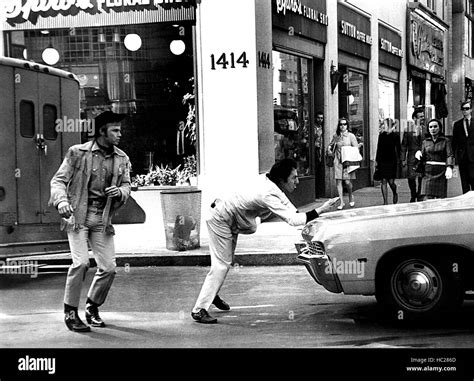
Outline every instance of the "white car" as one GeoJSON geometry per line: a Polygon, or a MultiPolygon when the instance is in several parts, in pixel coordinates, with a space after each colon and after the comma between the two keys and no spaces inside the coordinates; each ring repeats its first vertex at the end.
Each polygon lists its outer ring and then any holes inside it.
{"type": "Polygon", "coordinates": [[[303,242],[297,243],[298,259],[304,264],[314,280],[331,292],[351,295],[375,295],[377,299],[395,319],[408,319],[437,316],[440,312],[451,311],[462,304],[466,290],[474,290],[474,190],[464,195],[446,199],[429,200],[424,202],[370,207],[327,213],[308,223],[302,230],[303,242]]]}

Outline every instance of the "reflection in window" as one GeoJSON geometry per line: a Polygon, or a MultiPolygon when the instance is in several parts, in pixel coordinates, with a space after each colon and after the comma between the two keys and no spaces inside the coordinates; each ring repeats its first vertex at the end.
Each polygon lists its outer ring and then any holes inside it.
{"type": "Polygon", "coordinates": [[[340,117],[347,116],[349,120],[351,132],[356,136],[359,145],[359,149],[362,156],[363,157],[362,166],[368,166],[368,148],[365,142],[366,130],[368,127],[365,120],[366,114],[366,98],[367,80],[366,75],[351,70],[343,69],[347,71],[347,75],[342,75],[340,79],[339,104],[339,109],[340,117]]]}
{"type": "Polygon", "coordinates": [[[274,128],[275,158],[276,162],[285,158],[289,158],[293,159],[297,162],[299,175],[310,175],[309,160],[309,126],[310,104],[310,95],[308,87],[308,82],[310,61],[305,58],[273,51],[272,55],[273,71],[274,128]]]}
{"type": "MultiPolygon", "coordinates": [[[[64,69],[77,75],[80,85],[80,119],[91,120],[104,111],[108,110],[129,115],[122,123],[122,137],[120,146],[129,156],[133,165],[134,175],[148,172],[150,164],[174,167],[183,164],[186,157],[196,154],[196,127],[194,109],[194,85],[192,24],[186,23],[166,23],[149,23],[138,25],[102,26],[50,29],[46,38],[39,30],[29,30],[23,32],[29,59],[40,62],[42,50],[51,43],[60,52],[62,59],[56,67],[64,69]],[[136,51],[129,51],[123,43],[125,36],[131,33],[137,33],[142,39],[142,47],[136,51]],[[170,42],[179,35],[180,39],[185,43],[185,52],[179,56],[172,53],[170,49],[170,42]],[[179,128],[185,122],[184,134],[179,128]]],[[[86,141],[90,138],[87,133],[83,133],[82,140],[86,141]]],[[[52,109],[47,118],[53,119],[52,109]]],[[[52,129],[49,138],[54,138],[52,129]]]]}
{"type": "MultiPolygon", "coordinates": [[[[389,118],[395,120],[395,83],[381,79],[379,79],[379,126],[382,127],[384,119],[389,118]]],[[[399,126],[397,123],[397,132],[399,132],[399,126]]]]}
{"type": "Polygon", "coordinates": [[[22,100],[20,103],[20,133],[22,137],[28,138],[32,138],[35,132],[34,113],[34,104],[31,102],[22,100]]]}
{"type": "Polygon", "coordinates": [[[348,98],[350,113],[350,124],[352,132],[356,137],[358,142],[361,147],[361,153],[364,158],[364,152],[363,148],[364,140],[364,76],[365,75],[351,71],[350,70],[348,78],[349,80],[348,86],[351,92],[348,98]]]}
{"type": "Polygon", "coordinates": [[[43,130],[44,138],[50,140],[56,140],[57,138],[56,124],[57,116],[57,110],[56,106],[52,105],[45,105],[43,108],[43,130]]]}

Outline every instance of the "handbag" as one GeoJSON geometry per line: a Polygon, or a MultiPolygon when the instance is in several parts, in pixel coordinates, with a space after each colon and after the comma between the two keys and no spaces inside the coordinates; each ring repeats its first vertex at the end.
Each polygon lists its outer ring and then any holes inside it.
{"type": "Polygon", "coordinates": [[[112,218],[112,224],[133,224],[144,223],[146,220],[146,213],[136,201],[130,196],[125,204],[119,209],[115,212],[112,218]]]}
{"type": "Polygon", "coordinates": [[[329,151],[326,151],[325,158],[326,165],[329,167],[333,167],[334,165],[334,159],[335,157],[333,153],[329,151]]]}
{"type": "Polygon", "coordinates": [[[425,171],[425,162],[422,160],[417,160],[416,164],[415,162],[415,167],[414,169],[416,173],[422,176],[424,175],[425,171]]]}
{"type": "Polygon", "coordinates": [[[334,161],[335,157],[334,152],[334,145],[330,145],[326,151],[325,156],[325,162],[328,167],[333,167],[334,165],[334,161]]]}

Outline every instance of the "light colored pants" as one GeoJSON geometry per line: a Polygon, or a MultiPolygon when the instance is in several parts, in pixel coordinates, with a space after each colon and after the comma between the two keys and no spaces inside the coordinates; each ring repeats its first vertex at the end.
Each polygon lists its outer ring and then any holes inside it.
{"type": "Polygon", "coordinates": [[[209,242],[211,262],[211,268],[206,277],[192,312],[198,312],[201,308],[207,311],[218,293],[223,283],[232,263],[237,242],[238,234],[232,233],[228,223],[219,215],[217,210],[214,210],[210,218],[206,220],[209,234],[209,242]]]}
{"type": "Polygon", "coordinates": [[[89,266],[88,241],[91,247],[97,263],[97,270],[94,277],[87,296],[95,303],[99,305],[103,304],[109,291],[115,275],[116,264],[115,257],[114,239],[112,234],[108,234],[102,231],[103,227],[102,218],[103,209],[89,206],[86,219],[84,226],[77,231],[72,231],[68,232],[68,238],[73,262],[68,272],[65,289],[64,303],[74,307],[78,307],[83,283],[89,266]]]}

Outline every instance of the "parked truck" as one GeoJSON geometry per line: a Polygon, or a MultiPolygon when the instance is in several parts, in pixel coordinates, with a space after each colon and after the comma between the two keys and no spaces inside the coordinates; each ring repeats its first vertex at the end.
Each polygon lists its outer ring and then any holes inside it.
{"type": "Polygon", "coordinates": [[[70,146],[81,142],[81,132],[76,121],[79,121],[79,82],[75,75],[68,72],[32,62],[9,58],[0,57],[0,223],[0,259],[27,255],[68,251],[67,235],[59,229],[60,218],[54,207],[48,205],[50,193],[50,181],[70,146]],[[69,121],[72,128],[65,128],[69,121]]]}

